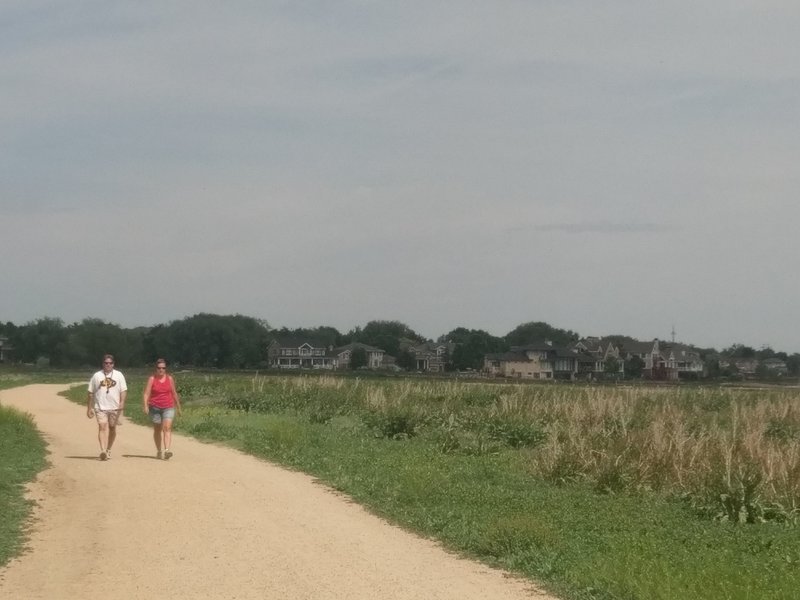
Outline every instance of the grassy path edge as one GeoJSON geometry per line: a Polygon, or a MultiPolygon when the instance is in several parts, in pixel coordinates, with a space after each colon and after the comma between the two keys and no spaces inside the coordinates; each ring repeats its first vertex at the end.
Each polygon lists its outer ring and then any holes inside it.
{"type": "Polygon", "coordinates": [[[0,522],[0,567],[4,566],[13,558],[20,555],[24,550],[26,537],[25,532],[30,523],[33,506],[33,501],[26,499],[26,485],[35,479],[37,475],[47,467],[47,454],[46,443],[37,429],[31,416],[0,404],[0,515],[4,515],[0,522]]]}

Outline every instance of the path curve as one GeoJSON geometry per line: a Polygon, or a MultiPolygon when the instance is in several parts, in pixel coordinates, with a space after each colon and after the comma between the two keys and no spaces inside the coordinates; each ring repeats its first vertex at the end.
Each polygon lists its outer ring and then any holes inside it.
{"type": "Polygon", "coordinates": [[[175,598],[212,599],[299,599],[498,600],[554,600],[529,583],[449,553],[436,544],[391,525],[306,476],[232,450],[176,435],[173,444],[175,456],[170,462],[152,459],[152,437],[150,429],[126,421],[119,431],[113,459],[105,463],[97,460],[96,424],[85,417],[85,409],[57,395],[64,385],[34,385],[0,392],[0,403],[30,413],[47,441],[51,466],[30,486],[30,495],[37,503],[27,552],[0,570],[0,597],[32,600],[75,599],[87,600],[175,598]]]}

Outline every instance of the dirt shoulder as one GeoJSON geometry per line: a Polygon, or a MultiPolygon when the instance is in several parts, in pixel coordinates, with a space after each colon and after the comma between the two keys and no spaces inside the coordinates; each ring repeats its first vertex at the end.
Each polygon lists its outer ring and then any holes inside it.
{"type": "Polygon", "coordinates": [[[0,392],[0,403],[31,413],[49,445],[51,466],[30,486],[30,496],[38,503],[27,552],[0,571],[0,597],[50,600],[78,598],[85,600],[174,598],[255,599],[271,598],[312,599],[503,599],[554,600],[531,585],[486,566],[453,556],[434,543],[394,527],[303,474],[288,471],[236,451],[175,435],[173,460],[155,461],[151,429],[126,422],[120,429],[111,461],[97,460],[96,424],[86,418],[84,409],[57,395],[64,385],[35,385],[0,392]]]}

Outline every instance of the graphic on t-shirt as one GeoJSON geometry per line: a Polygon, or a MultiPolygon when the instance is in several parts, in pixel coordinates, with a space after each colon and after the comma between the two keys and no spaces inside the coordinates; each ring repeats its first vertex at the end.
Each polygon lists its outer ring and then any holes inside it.
{"type": "Polygon", "coordinates": [[[101,381],[100,386],[101,388],[105,387],[106,389],[106,393],[108,393],[110,388],[114,387],[117,383],[117,382],[110,377],[106,377],[101,381]]]}

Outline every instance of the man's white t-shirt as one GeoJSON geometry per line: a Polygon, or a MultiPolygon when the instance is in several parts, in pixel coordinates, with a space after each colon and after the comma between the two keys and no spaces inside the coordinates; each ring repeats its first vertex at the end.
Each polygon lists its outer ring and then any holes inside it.
{"type": "Polygon", "coordinates": [[[116,370],[112,370],[107,376],[101,369],[91,377],[89,384],[88,391],[94,395],[94,410],[116,410],[120,409],[121,392],[127,391],[127,386],[126,381],[122,373],[116,370]]]}

